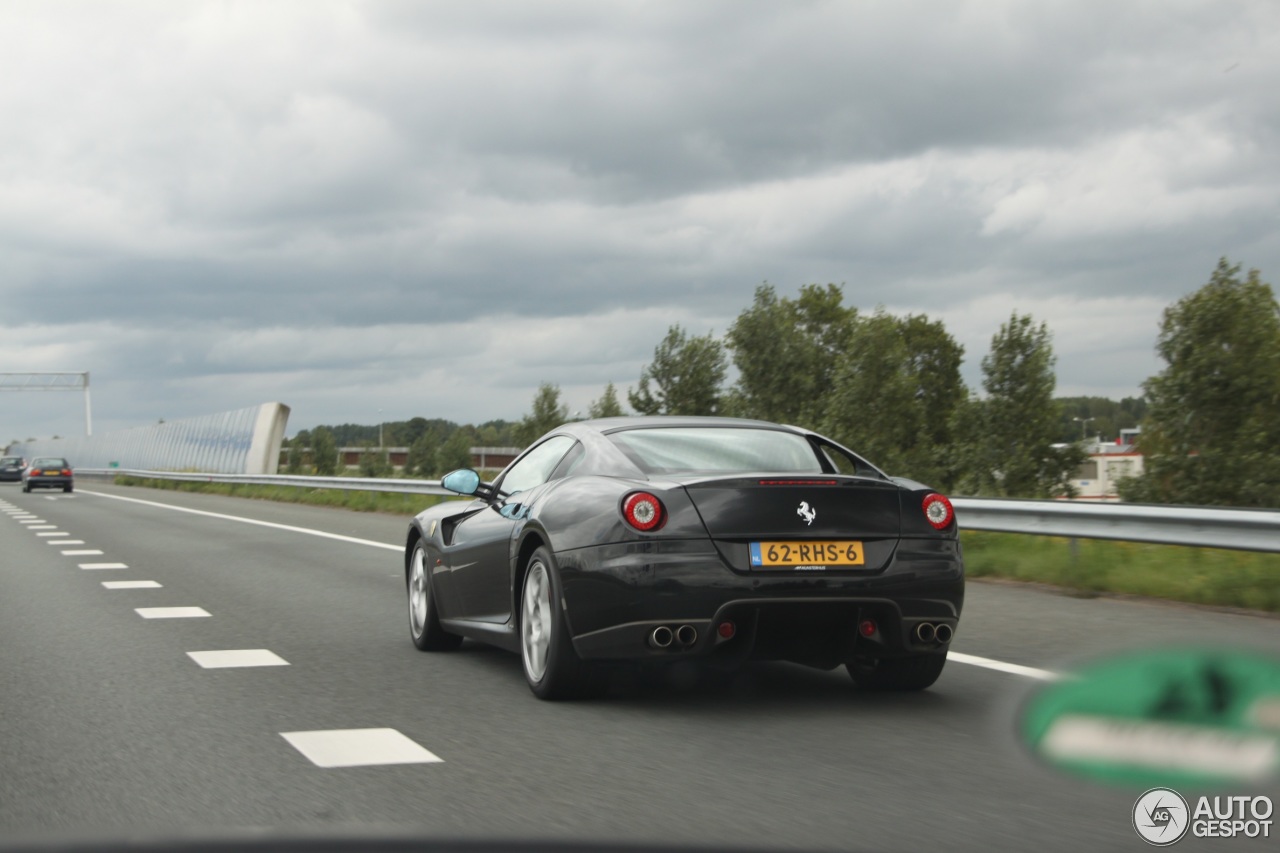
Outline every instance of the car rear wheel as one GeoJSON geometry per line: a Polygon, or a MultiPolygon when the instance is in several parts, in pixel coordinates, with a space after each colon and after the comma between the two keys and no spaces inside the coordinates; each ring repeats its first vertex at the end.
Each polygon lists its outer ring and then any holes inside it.
{"type": "Polygon", "coordinates": [[[64,493],[71,493],[73,490],[73,484],[66,484],[63,489],[64,493]]]}
{"type": "Polygon", "coordinates": [[[540,547],[532,554],[522,585],[519,615],[519,627],[523,668],[530,690],[539,698],[548,700],[570,698],[580,695],[585,685],[583,666],[572,645],[561,605],[561,597],[550,553],[545,547],[540,547]]]}
{"type": "Polygon", "coordinates": [[[411,636],[416,647],[422,651],[447,651],[459,648],[463,637],[445,632],[440,623],[426,565],[425,546],[418,541],[411,557],[407,581],[407,586],[411,636]]]}
{"type": "Polygon", "coordinates": [[[915,655],[897,658],[860,658],[845,664],[850,676],[859,687],[874,690],[913,691],[925,689],[932,685],[940,675],[946,662],[946,652],[915,655]]]}

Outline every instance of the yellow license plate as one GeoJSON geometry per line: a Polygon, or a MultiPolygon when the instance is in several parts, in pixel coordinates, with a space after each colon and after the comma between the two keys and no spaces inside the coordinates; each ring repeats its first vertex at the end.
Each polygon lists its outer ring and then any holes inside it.
{"type": "Polygon", "coordinates": [[[858,541],[827,541],[809,542],[787,541],[764,541],[749,543],[751,567],[841,566],[864,566],[863,542],[858,541]]]}

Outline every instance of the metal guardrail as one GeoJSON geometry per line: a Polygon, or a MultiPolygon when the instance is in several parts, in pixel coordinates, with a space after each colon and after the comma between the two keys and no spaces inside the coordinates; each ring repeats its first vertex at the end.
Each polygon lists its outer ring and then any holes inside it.
{"type": "Polygon", "coordinates": [[[1094,538],[1280,553],[1280,511],[1275,510],[1116,503],[1095,504],[1073,501],[1041,501],[1010,499],[954,498],[953,502],[960,525],[966,529],[1081,538],[1094,538]]]}
{"type": "MultiPolygon", "coordinates": [[[[1280,510],[1173,506],[1115,503],[1098,504],[1075,501],[1044,501],[1013,499],[954,498],[952,502],[962,529],[1081,538],[1092,538],[1280,553],[1280,510]]],[[[387,479],[282,475],[246,475],[183,473],[122,469],[77,469],[78,475],[126,475],[140,478],[200,482],[255,484],[432,495],[453,495],[434,480],[387,479]]]]}
{"type": "Polygon", "coordinates": [[[75,468],[76,475],[103,476],[123,475],[139,478],[190,482],[288,486],[318,489],[328,489],[433,495],[449,495],[456,494],[441,487],[439,481],[431,480],[304,476],[297,475],[219,474],[156,471],[127,469],[75,468]]]}

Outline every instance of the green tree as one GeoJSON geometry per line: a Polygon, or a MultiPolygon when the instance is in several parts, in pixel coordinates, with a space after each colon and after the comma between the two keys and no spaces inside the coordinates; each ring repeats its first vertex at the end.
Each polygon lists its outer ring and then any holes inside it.
{"type": "Polygon", "coordinates": [[[318,476],[334,476],[338,466],[338,449],[332,432],[327,427],[316,427],[311,434],[311,442],[313,465],[318,476]]]}
{"type": "Polygon", "coordinates": [[[836,366],[829,391],[823,395],[828,406],[820,426],[824,432],[854,448],[891,473],[916,479],[949,490],[957,474],[952,433],[955,409],[967,395],[959,371],[964,349],[947,333],[942,323],[914,314],[901,319],[879,310],[873,316],[852,318],[845,349],[836,366]]]}
{"type": "Polygon", "coordinates": [[[1121,484],[1124,499],[1168,503],[1280,507],[1280,390],[1280,306],[1270,285],[1262,281],[1256,269],[1241,280],[1239,267],[1222,258],[1205,286],[1165,309],[1156,350],[1166,364],[1165,370],[1143,383],[1149,405],[1139,443],[1144,455],[1144,474],[1121,484]]]}
{"type": "Polygon", "coordinates": [[[421,433],[409,447],[403,472],[409,477],[432,478],[437,475],[435,464],[435,454],[437,447],[437,442],[435,434],[428,430],[421,433]]]}
{"type": "Polygon", "coordinates": [[[1060,418],[1059,406],[1053,397],[1056,381],[1051,336],[1046,324],[1035,325],[1032,316],[1014,314],[993,338],[990,353],[982,359],[983,385],[987,398],[973,403],[960,417],[964,425],[968,484],[975,491],[1013,497],[1049,497],[1069,492],[1069,480],[1086,456],[1078,443],[1055,448],[1060,418]]]}
{"type": "Polygon", "coordinates": [[[845,353],[858,311],[842,306],[843,292],[835,285],[804,285],[796,299],[779,298],[771,285],[763,284],[756,289],[752,306],[742,312],[725,335],[739,377],[731,395],[733,414],[781,422],[811,425],[821,422],[825,413],[828,392],[845,353]]]}
{"type": "Polygon", "coordinates": [[[526,446],[532,443],[547,432],[565,423],[568,419],[568,407],[560,401],[560,391],[558,386],[550,383],[542,383],[535,395],[531,411],[520,423],[516,430],[516,437],[519,443],[526,446]]]}
{"type": "Polygon", "coordinates": [[[307,446],[304,436],[300,433],[289,444],[289,449],[286,467],[286,473],[290,475],[302,475],[306,466],[304,458],[307,446]]]}
{"type": "Polygon", "coordinates": [[[435,456],[435,467],[439,476],[457,469],[474,467],[470,450],[472,437],[467,429],[459,428],[437,449],[435,456]]]}
{"type": "Polygon", "coordinates": [[[393,471],[393,467],[385,449],[376,449],[372,443],[366,443],[364,449],[359,458],[359,470],[361,476],[372,478],[385,478],[390,476],[393,471]]]}
{"type": "Polygon", "coordinates": [[[591,418],[621,417],[624,413],[618,398],[615,387],[611,381],[606,387],[601,397],[597,400],[592,402],[589,407],[589,414],[591,418]]]}
{"type": "Polygon", "coordinates": [[[721,386],[725,377],[726,363],[723,345],[709,334],[691,338],[676,324],[670,327],[662,342],[655,348],[653,362],[643,368],[636,390],[627,392],[632,409],[643,415],[714,415],[720,413],[722,400],[721,386]]]}

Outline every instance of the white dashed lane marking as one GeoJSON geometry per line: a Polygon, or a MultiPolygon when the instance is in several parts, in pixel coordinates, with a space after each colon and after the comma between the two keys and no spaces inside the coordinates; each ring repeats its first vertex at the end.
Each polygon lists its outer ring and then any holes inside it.
{"type": "Polygon", "coordinates": [[[104,551],[95,549],[83,549],[79,550],[64,550],[60,553],[65,556],[98,556],[103,555],[104,551]]]}
{"type": "Polygon", "coordinates": [[[326,768],[443,762],[440,758],[395,729],[379,728],[375,729],[327,730],[280,733],[285,739],[315,765],[326,768]]]}
{"type": "Polygon", "coordinates": [[[84,540],[70,539],[64,540],[51,540],[46,543],[50,545],[80,545],[85,544],[84,540]]]}
{"type": "Polygon", "coordinates": [[[101,562],[103,563],[84,563],[78,564],[79,568],[85,570],[112,570],[125,569],[129,568],[127,564],[115,562],[116,563],[101,562]]]}
{"type": "Polygon", "coordinates": [[[41,532],[37,534],[40,537],[60,537],[66,535],[63,531],[56,531],[41,532]]]}
{"type": "MultiPolygon", "coordinates": [[[[56,530],[57,526],[50,524],[38,524],[36,525],[32,525],[27,528],[28,530],[45,531],[49,531],[56,530]]],[[[38,534],[41,535],[48,535],[46,534],[38,534]]]]}
{"type": "Polygon", "coordinates": [[[224,668],[278,666],[288,666],[289,662],[267,649],[245,649],[241,650],[215,650],[186,652],[202,668],[224,668]]]}
{"type": "Polygon", "coordinates": [[[107,589],[147,589],[162,588],[161,584],[152,580],[136,580],[134,581],[106,581],[102,582],[102,586],[107,589]]]}
{"type": "Polygon", "coordinates": [[[157,607],[153,608],[135,608],[135,612],[145,619],[190,618],[210,617],[212,615],[200,607],[157,607]]]}
{"type": "Polygon", "coordinates": [[[28,525],[45,524],[47,520],[32,517],[27,519],[21,519],[20,522],[21,524],[28,525]]]}

